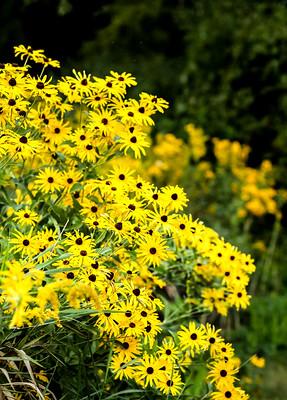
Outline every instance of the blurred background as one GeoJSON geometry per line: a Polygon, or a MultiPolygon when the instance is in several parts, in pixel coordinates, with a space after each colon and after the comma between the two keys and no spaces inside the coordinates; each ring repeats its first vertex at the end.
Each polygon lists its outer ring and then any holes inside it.
{"type": "Polygon", "coordinates": [[[249,287],[253,297],[251,307],[239,316],[232,315],[220,322],[226,336],[232,340],[244,364],[254,353],[265,360],[265,366],[246,363],[244,367],[246,389],[257,400],[287,400],[287,261],[286,257],[287,193],[287,1],[257,0],[216,0],[143,0],[139,1],[117,0],[10,0],[0,2],[0,41],[1,61],[5,62],[13,60],[13,46],[18,44],[31,45],[34,49],[43,48],[50,57],[60,60],[63,73],[71,74],[71,67],[101,76],[107,74],[110,70],[131,72],[137,79],[138,85],[130,94],[145,91],[169,100],[170,107],[164,116],[158,117],[155,128],[151,133],[153,143],[147,158],[141,162],[134,163],[133,167],[159,185],[168,184],[183,185],[191,198],[190,210],[194,217],[201,219],[241,249],[251,253],[256,260],[257,270],[249,287]]]}

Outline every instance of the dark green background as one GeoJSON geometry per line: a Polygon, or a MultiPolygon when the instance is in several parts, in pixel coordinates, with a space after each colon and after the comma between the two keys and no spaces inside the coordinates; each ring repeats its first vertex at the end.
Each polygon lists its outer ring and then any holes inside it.
{"type": "Polygon", "coordinates": [[[166,117],[159,123],[160,127],[180,132],[185,122],[192,121],[202,126],[209,134],[237,139],[251,144],[255,150],[250,162],[257,165],[263,156],[279,162],[282,167],[286,167],[286,147],[287,139],[286,124],[287,86],[287,1],[221,0],[214,1],[208,0],[187,1],[181,0],[152,0],[148,1],[106,0],[9,0],[0,4],[0,47],[2,60],[9,60],[12,56],[11,46],[19,43],[30,44],[36,48],[44,48],[49,55],[60,60],[66,73],[71,70],[72,65],[97,74],[106,74],[111,69],[132,72],[139,80],[139,90],[152,91],[170,101],[171,107],[166,117]]]}

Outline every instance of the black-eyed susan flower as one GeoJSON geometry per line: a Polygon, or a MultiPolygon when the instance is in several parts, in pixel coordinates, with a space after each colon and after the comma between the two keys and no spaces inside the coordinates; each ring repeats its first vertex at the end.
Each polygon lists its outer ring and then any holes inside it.
{"type": "Polygon", "coordinates": [[[108,310],[105,311],[101,313],[97,319],[96,323],[97,327],[110,336],[118,336],[120,331],[119,330],[119,326],[117,321],[115,317],[116,315],[113,311],[113,307],[114,306],[110,305],[108,310]]]}
{"type": "Polygon", "coordinates": [[[120,145],[120,150],[124,150],[124,154],[126,154],[130,149],[134,154],[135,158],[141,158],[142,155],[146,155],[146,148],[150,147],[150,141],[148,141],[146,135],[140,134],[142,135],[138,134],[137,135],[133,134],[134,135],[130,135],[122,136],[119,141],[121,146],[120,145]]]}
{"type": "Polygon", "coordinates": [[[246,309],[249,304],[250,304],[250,300],[251,296],[247,294],[247,292],[245,288],[241,287],[242,288],[235,287],[229,295],[228,294],[227,301],[232,305],[230,306],[235,306],[237,310],[240,308],[246,309]]]}
{"type": "Polygon", "coordinates": [[[52,193],[61,189],[62,187],[62,175],[58,170],[48,167],[39,172],[34,182],[35,183],[35,187],[38,191],[42,191],[44,193],[52,193]]]}
{"type": "Polygon", "coordinates": [[[133,336],[138,338],[142,336],[145,328],[144,323],[140,318],[140,316],[138,315],[134,315],[136,316],[131,317],[127,326],[125,332],[127,336],[133,336]]]}
{"type": "Polygon", "coordinates": [[[38,222],[40,217],[39,216],[36,212],[27,208],[26,209],[22,209],[15,212],[14,219],[20,226],[35,226],[37,222],[38,222]]]}
{"type": "Polygon", "coordinates": [[[19,56],[21,60],[26,59],[26,61],[29,59],[31,59],[36,62],[38,62],[42,60],[44,55],[44,51],[43,49],[35,50],[30,46],[25,47],[24,45],[17,45],[19,46],[14,46],[14,48],[15,56],[18,57],[19,56]]]}
{"type": "Polygon", "coordinates": [[[161,378],[157,384],[158,388],[166,395],[176,396],[180,394],[182,390],[184,384],[178,371],[173,370],[170,374],[165,373],[163,378],[161,378]]]}
{"type": "Polygon", "coordinates": [[[165,260],[174,258],[174,254],[170,251],[165,240],[160,237],[160,235],[155,235],[151,236],[146,234],[139,242],[139,246],[137,252],[139,258],[143,263],[147,264],[151,264],[155,266],[159,266],[161,262],[165,260]]]}
{"type": "Polygon", "coordinates": [[[173,226],[172,222],[174,218],[175,219],[176,215],[174,214],[170,214],[170,213],[166,208],[160,207],[159,208],[155,208],[155,210],[150,213],[153,221],[151,225],[151,227],[158,231],[161,231],[170,234],[172,230],[173,226]]]}
{"type": "Polygon", "coordinates": [[[124,355],[124,360],[128,361],[135,357],[139,355],[141,351],[141,345],[140,340],[132,336],[122,336],[124,337],[119,337],[115,351],[117,353],[124,355]]]}
{"type": "Polygon", "coordinates": [[[218,388],[223,387],[227,385],[233,385],[234,382],[237,378],[234,376],[238,371],[231,359],[227,361],[223,360],[219,360],[213,361],[210,365],[210,371],[208,375],[208,378],[212,383],[215,382],[218,388]]]}
{"type": "Polygon", "coordinates": [[[64,140],[66,140],[69,135],[71,131],[70,123],[62,121],[61,120],[53,119],[50,123],[43,128],[43,134],[45,138],[49,143],[57,145],[61,144],[64,140]]]}
{"type": "Polygon", "coordinates": [[[151,95],[147,93],[143,92],[140,94],[141,102],[144,105],[152,106],[158,111],[163,113],[164,111],[164,109],[168,108],[169,105],[167,101],[154,95],[151,95]]]}
{"type": "Polygon", "coordinates": [[[65,242],[69,247],[70,249],[77,248],[83,249],[90,248],[92,244],[92,240],[89,236],[85,235],[84,234],[83,232],[75,231],[74,233],[68,232],[66,234],[65,242]]]}
{"type": "Polygon", "coordinates": [[[151,355],[151,356],[146,353],[145,352],[140,361],[140,365],[135,367],[135,379],[138,383],[143,385],[145,387],[149,385],[152,386],[154,385],[157,386],[162,377],[163,379],[164,373],[161,369],[162,365],[160,362],[160,360],[151,355]]]}
{"type": "Polygon", "coordinates": [[[15,253],[21,253],[22,256],[26,256],[31,257],[35,254],[36,239],[35,234],[32,229],[27,233],[23,233],[19,231],[12,232],[14,237],[10,238],[10,243],[12,243],[12,248],[15,253]]]}
{"type": "Polygon", "coordinates": [[[21,96],[25,98],[28,94],[26,84],[26,79],[24,75],[24,73],[14,72],[8,73],[4,74],[0,74],[0,88],[3,95],[8,98],[13,97],[17,97],[21,96]]]}
{"type": "Polygon", "coordinates": [[[105,79],[101,78],[94,77],[95,85],[96,90],[103,91],[107,94],[109,98],[115,97],[115,98],[119,99],[123,97],[126,92],[125,88],[120,82],[116,80],[112,77],[107,76],[105,79]]]}
{"type": "Polygon", "coordinates": [[[85,98],[84,102],[93,109],[95,110],[100,107],[105,107],[108,103],[108,94],[103,91],[97,91],[95,92],[86,98],[85,98]]]}
{"type": "Polygon", "coordinates": [[[234,350],[231,344],[229,343],[219,342],[221,343],[215,343],[212,350],[213,350],[216,356],[216,359],[223,359],[226,361],[234,357],[234,350]]]}
{"type": "Polygon", "coordinates": [[[211,356],[214,357],[217,353],[218,349],[218,345],[221,343],[223,343],[223,338],[219,335],[220,329],[218,330],[212,325],[208,323],[206,325],[206,331],[207,339],[209,343],[210,348],[209,348],[211,356]]]}
{"type": "Polygon", "coordinates": [[[158,351],[159,356],[163,359],[165,359],[169,360],[173,362],[176,362],[178,358],[180,352],[179,349],[174,342],[173,338],[169,337],[163,339],[162,344],[159,348],[158,351]]]}
{"type": "Polygon", "coordinates": [[[132,74],[124,72],[123,73],[119,73],[114,71],[110,71],[111,78],[111,81],[115,80],[117,82],[121,85],[128,86],[128,87],[132,86],[136,86],[137,84],[135,77],[132,76],[132,74]]]}
{"type": "Polygon", "coordinates": [[[44,77],[39,78],[29,77],[26,85],[29,91],[31,96],[38,96],[44,99],[46,99],[48,94],[49,97],[56,96],[57,94],[57,89],[51,84],[52,78],[48,78],[47,75],[42,76],[44,77]]]}
{"type": "Polygon", "coordinates": [[[107,110],[98,110],[94,111],[89,112],[89,121],[88,125],[89,129],[93,130],[97,130],[101,136],[111,136],[116,129],[117,125],[116,117],[115,116],[111,111],[107,110]]]}
{"type": "Polygon", "coordinates": [[[234,400],[246,400],[250,397],[246,395],[246,393],[240,388],[232,386],[234,385],[227,384],[222,387],[217,391],[212,393],[211,395],[211,399],[214,400],[225,400],[229,399],[234,400]]]}
{"type": "Polygon", "coordinates": [[[135,372],[134,363],[131,361],[127,361],[125,355],[121,353],[117,354],[114,354],[112,358],[111,364],[111,368],[113,372],[115,375],[115,379],[120,379],[122,380],[124,378],[128,379],[132,379],[134,376],[135,372]]]}
{"type": "Polygon", "coordinates": [[[75,77],[67,77],[70,87],[74,84],[74,89],[80,97],[86,96],[91,94],[93,91],[93,84],[91,78],[91,74],[87,74],[85,71],[81,72],[77,71],[74,68],[72,71],[75,77]]]}
{"type": "Polygon", "coordinates": [[[72,189],[73,185],[80,181],[83,175],[82,174],[80,171],[72,167],[73,168],[69,168],[68,171],[63,172],[61,179],[62,186],[64,190],[69,191],[72,189]]]}
{"type": "Polygon", "coordinates": [[[162,199],[163,203],[167,209],[169,209],[172,211],[176,211],[176,212],[180,211],[187,205],[188,199],[182,188],[178,186],[167,186],[162,189],[163,194],[162,199]]]}
{"type": "Polygon", "coordinates": [[[180,331],[178,331],[178,335],[180,342],[181,348],[186,349],[190,351],[192,355],[197,353],[208,348],[209,344],[207,338],[206,331],[204,326],[197,326],[195,322],[189,322],[188,328],[182,325],[180,331]]]}

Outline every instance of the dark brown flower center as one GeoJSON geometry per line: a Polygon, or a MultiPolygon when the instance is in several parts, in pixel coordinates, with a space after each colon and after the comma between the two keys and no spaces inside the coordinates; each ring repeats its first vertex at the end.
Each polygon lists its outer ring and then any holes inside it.
{"type": "Polygon", "coordinates": [[[39,89],[43,89],[44,87],[44,83],[42,82],[38,82],[36,86],[38,90],[39,89]]]}
{"type": "Polygon", "coordinates": [[[8,82],[10,86],[13,86],[11,87],[16,86],[16,82],[15,78],[11,78],[8,82]]]}
{"type": "Polygon", "coordinates": [[[28,140],[27,137],[23,136],[18,140],[22,143],[25,144],[29,141],[28,140]]]}

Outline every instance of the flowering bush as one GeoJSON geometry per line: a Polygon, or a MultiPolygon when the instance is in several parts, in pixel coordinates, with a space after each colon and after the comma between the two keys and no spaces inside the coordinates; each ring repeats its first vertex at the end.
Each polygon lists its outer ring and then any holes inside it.
{"type": "MultiPolygon", "coordinates": [[[[95,373],[98,379],[94,394],[99,397],[112,393],[108,398],[129,394],[130,398],[140,393],[159,398],[203,395],[214,400],[229,399],[247,399],[248,395],[236,384],[240,364],[230,343],[226,343],[215,326],[203,322],[208,312],[215,311],[226,316],[230,308],[246,308],[250,300],[247,290],[250,275],[256,270],[252,258],[224,240],[213,230],[183,211],[188,202],[187,196],[179,186],[169,185],[159,189],[152,183],[133,172],[122,159],[125,154],[140,158],[149,146],[148,128],[154,124],[152,117],[157,112],[163,112],[168,105],[166,101],[154,95],[141,93],[138,100],[126,98],[128,87],[136,85],[136,79],[129,74],[112,72],[103,79],[73,70],[73,76],[65,76],[55,82],[45,74],[47,66],[59,67],[59,63],[45,56],[43,51],[21,46],[15,47],[15,53],[25,65],[3,64],[0,71],[1,103],[0,125],[1,199],[1,272],[0,295],[3,344],[0,356],[6,367],[1,379],[1,392],[9,399],[19,388],[18,398],[53,398],[53,393],[46,369],[51,367],[50,351],[35,352],[43,336],[54,348],[56,344],[50,326],[58,332],[75,329],[73,323],[93,333],[93,364],[100,366],[95,373]],[[169,310],[170,291],[174,289],[175,295],[180,288],[177,283],[188,282],[184,320],[177,309],[173,314],[169,310]],[[203,370],[200,393],[194,393],[193,382],[200,366],[203,370]],[[30,72],[30,60],[43,66],[41,74],[33,76],[30,72]],[[17,380],[24,361],[27,382],[17,380]],[[23,346],[23,340],[30,335],[33,339],[29,345],[23,346]],[[189,319],[197,313],[201,320],[189,319]],[[111,160],[117,160],[116,164],[110,169],[111,160]],[[17,356],[11,357],[11,351],[17,351],[17,356]],[[114,378],[119,384],[110,385],[114,378]]],[[[198,142],[196,158],[203,154],[202,146],[198,142]]],[[[61,397],[65,395],[63,388],[58,390],[61,397]]]]}

